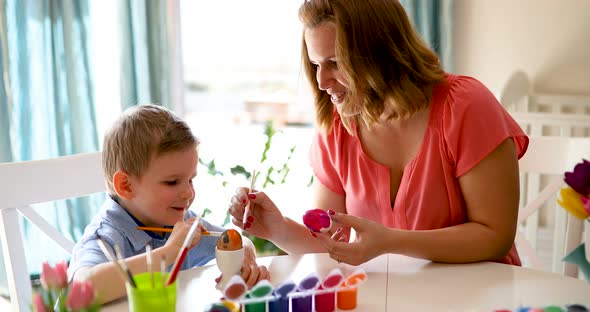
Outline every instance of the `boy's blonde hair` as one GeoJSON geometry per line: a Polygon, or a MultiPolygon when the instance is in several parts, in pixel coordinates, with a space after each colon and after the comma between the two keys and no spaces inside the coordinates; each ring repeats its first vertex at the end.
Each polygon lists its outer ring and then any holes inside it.
{"type": "Polygon", "coordinates": [[[132,107],[126,110],[114,123],[104,136],[102,156],[102,162],[103,170],[107,183],[108,190],[111,195],[116,195],[113,183],[113,176],[119,169],[133,176],[141,176],[148,167],[152,158],[169,152],[181,151],[190,148],[197,148],[199,141],[193,134],[189,126],[171,111],[161,106],[146,104],[132,107]]]}

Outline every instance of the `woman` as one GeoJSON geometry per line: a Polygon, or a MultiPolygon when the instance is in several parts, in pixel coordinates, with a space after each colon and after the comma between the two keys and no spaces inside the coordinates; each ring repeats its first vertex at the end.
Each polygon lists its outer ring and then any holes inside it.
{"type": "Polygon", "coordinates": [[[520,260],[514,246],[519,196],[518,160],[526,151],[528,138],[486,87],[473,78],[448,74],[443,71],[438,58],[417,35],[400,3],[393,0],[309,0],[300,7],[299,16],[304,25],[303,46],[303,63],[314,92],[318,131],[311,146],[310,157],[315,177],[315,206],[330,212],[336,224],[328,234],[311,233],[301,224],[284,217],[265,193],[248,193],[246,188],[238,189],[229,210],[234,224],[257,236],[270,240],[289,253],[328,252],[332,258],[356,266],[384,253],[397,253],[439,262],[462,263],[488,260],[520,265],[520,260]],[[250,200],[253,221],[243,224],[244,205],[250,200]],[[350,227],[356,231],[355,241],[349,242],[350,227]]]}

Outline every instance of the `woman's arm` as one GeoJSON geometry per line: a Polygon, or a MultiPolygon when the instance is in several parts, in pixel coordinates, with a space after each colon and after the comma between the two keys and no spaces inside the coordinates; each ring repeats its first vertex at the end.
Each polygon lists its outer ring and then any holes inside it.
{"type": "MultiPolygon", "coordinates": [[[[251,204],[250,210],[254,220],[246,231],[251,234],[271,241],[281,249],[290,254],[299,254],[315,252],[325,252],[326,250],[318,241],[314,239],[310,232],[302,223],[283,216],[272,200],[263,192],[255,192],[248,197],[247,188],[238,188],[236,193],[232,198],[229,211],[232,216],[232,220],[233,224],[243,229],[242,219],[245,206],[249,200],[251,204]]],[[[345,209],[344,196],[337,195],[319,184],[315,178],[314,187],[314,206],[326,210],[332,210],[345,213],[345,209]]]]}
{"type": "Polygon", "coordinates": [[[502,143],[491,153],[478,164],[464,175],[459,178],[459,182],[465,201],[468,219],[467,223],[437,230],[408,232],[400,232],[397,244],[393,245],[392,249],[401,253],[440,262],[470,262],[486,260],[497,260],[506,256],[514,244],[517,222],[519,198],[519,179],[518,162],[513,140],[509,138],[502,143]]]}

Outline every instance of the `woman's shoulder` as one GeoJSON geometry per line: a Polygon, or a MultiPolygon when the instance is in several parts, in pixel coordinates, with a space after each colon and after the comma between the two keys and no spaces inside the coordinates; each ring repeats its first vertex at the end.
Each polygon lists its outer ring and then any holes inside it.
{"type": "Polygon", "coordinates": [[[472,102],[482,98],[486,99],[490,98],[495,98],[491,91],[480,81],[474,77],[462,75],[448,74],[446,80],[446,90],[449,96],[454,99],[459,100],[464,100],[461,102],[472,102]]]}
{"type": "Polygon", "coordinates": [[[482,114],[487,111],[500,109],[501,105],[493,94],[482,82],[475,78],[469,76],[449,74],[446,79],[446,83],[440,85],[435,88],[434,96],[434,100],[443,108],[441,112],[445,117],[451,117],[448,115],[475,114],[482,114]]]}

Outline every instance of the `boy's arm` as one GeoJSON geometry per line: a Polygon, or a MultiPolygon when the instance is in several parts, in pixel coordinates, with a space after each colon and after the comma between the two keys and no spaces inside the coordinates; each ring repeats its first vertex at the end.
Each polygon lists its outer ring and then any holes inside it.
{"type": "MultiPolygon", "coordinates": [[[[99,303],[106,303],[124,297],[126,294],[125,284],[126,280],[121,274],[115,263],[109,262],[105,262],[92,266],[82,266],[74,273],[73,280],[90,280],[97,294],[99,303]]],[[[177,250],[165,245],[153,251],[152,256],[154,261],[153,270],[159,270],[161,258],[165,256],[166,262],[166,266],[172,265],[176,258],[177,250]]],[[[146,254],[142,253],[125,259],[127,265],[132,274],[136,274],[142,272],[147,272],[146,254]]]]}
{"type": "MultiPolygon", "coordinates": [[[[74,257],[81,254],[84,259],[75,258],[77,261],[73,269],[74,279],[79,280],[90,280],[97,294],[100,303],[104,303],[112,301],[125,296],[126,292],[125,285],[126,279],[122,277],[116,264],[111,262],[106,262],[105,257],[99,255],[103,253],[98,246],[97,239],[87,239],[80,249],[74,252],[74,257]]],[[[167,240],[164,246],[154,249],[152,255],[153,260],[155,264],[152,269],[159,270],[159,264],[161,259],[165,259],[166,267],[172,265],[176,259],[189,230],[184,221],[180,221],[175,224],[173,231],[167,240]]],[[[146,254],[142,253],[137,255],[126,258],[125,261],[132,274],[147,272],[146,254]]],[[[191,248],[198,244],[201,237],[199,234],[192,236],[191,248]]],[[[103,239],[107,236],[103,234],[103,239]]]]}

